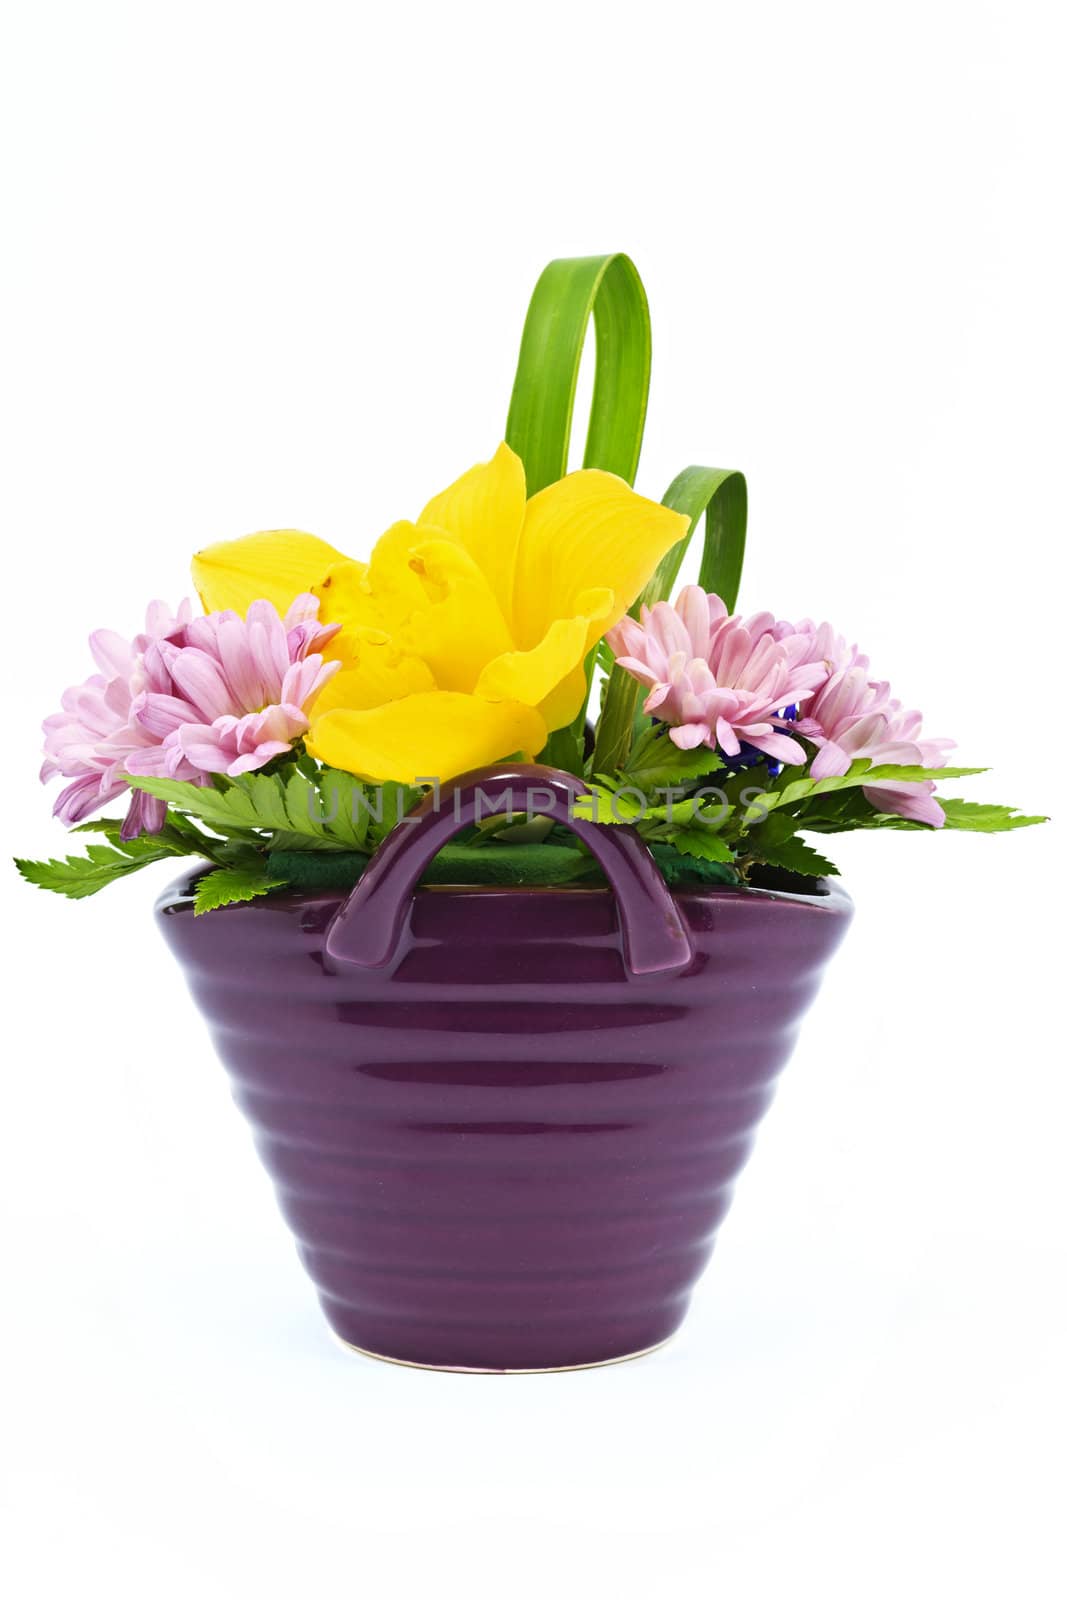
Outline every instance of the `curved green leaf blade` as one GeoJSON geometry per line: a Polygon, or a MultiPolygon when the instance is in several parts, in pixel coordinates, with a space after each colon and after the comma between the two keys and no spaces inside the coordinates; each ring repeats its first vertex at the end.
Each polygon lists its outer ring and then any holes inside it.
{"type": "MultiPolygon", "coordinates": [[[[641,607],[670,597],[688,548],[702,516],[705,524],[704,544],[699,577],[701,586],[721,595],[730,611],[735,607],[744,554],[747,519],[747,486],[743,474],[735,470],[689,466],[673,480],[661,502],[691,518],[687,535],[668,551],[630,613],[639,617],[641,607]]],[[[625,763],[633,736],[634,715],[640,691],[637,681],[623,669],[613,665],[606,690],[594,754],[594,771],[616,770],[625,763]]]]}
{"type": "Polygon", "coordinates": [[[698,578],[701,587],[720,596],[731,613],[736,606],[744,558],[747,524],[747,484],[743,473],[732,469],[718,469],[693,465],[686,468],[674,479],[663,497],[663,504],[690,517],[690,529],[686,538],[668,552],[648,588],[657,590],[652,598],[644,597],[645,603],[670,596],[690,542],[702,515],[704,519],[704,544],[698,578]]]}
{"type": "Polygon", "coordinates": [[[544,269],[533,293],[524,328],[505,437],[524,462],[529,496],[566,475],[575,395],[587,325],[592,314],[596,332],[596,367],[584,465],[611,471],[632,484],[636,475],[645,422],[651,366],[651,332],[647,298],[637,269],[627,255],[617,254],[554,260],[544,269]]]}

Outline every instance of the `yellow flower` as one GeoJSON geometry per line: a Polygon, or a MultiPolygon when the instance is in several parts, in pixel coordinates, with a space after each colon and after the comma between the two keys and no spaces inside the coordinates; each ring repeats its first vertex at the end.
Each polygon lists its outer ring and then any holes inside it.
{"type": "Polygon", "coordinates": [[[577,471],[526,500],[524,470],[520,458],[503,443],[489,463],[476,466],[428,504],[416,523],[398,522],[380,538],[367,564],[347,559],[323,541],[297,532],[264,533],[208,548],[193,559],[193,576],[206,609],[245,609],[254,598],[268,597],[283,613],[297,594],[309,590],[319,597],[322,621],[341,623],[341,632],[325,653],[344,663],[311,706],[308,748],[321,761],[377,781],[446,778],[517,753],[532,758],[542,750],[550,732],[573,721],[585,696],[584,660],[589,650],[632,604],[665,553],[688,529],[686,517],[638,496],[622,479],[598,470],[577,471]]]}

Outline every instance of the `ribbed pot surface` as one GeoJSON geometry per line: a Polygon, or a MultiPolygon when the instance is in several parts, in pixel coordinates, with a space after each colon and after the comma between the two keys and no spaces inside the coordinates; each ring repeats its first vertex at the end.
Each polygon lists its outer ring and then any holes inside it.
{"type": "Polygon", "coordinates": [[[840,887],[812,897],[729,890],[677,894],[695,954],[682,971],[633,977],[624,966],[616,902],[606,889],[421,889],[395,959],[378,971],[337,964],[324,952],[324,934],[343,897],[286,893],[194,918],[188,889],[194,873],[163,894],[156,914],[208,1024],[332,1328],[342,1339],[372,1353],[421,1364],[490,1370],[555,1368],[616,1359],[655,1346],[678,1328],[805,1012],[852,912],[840,887]]]}

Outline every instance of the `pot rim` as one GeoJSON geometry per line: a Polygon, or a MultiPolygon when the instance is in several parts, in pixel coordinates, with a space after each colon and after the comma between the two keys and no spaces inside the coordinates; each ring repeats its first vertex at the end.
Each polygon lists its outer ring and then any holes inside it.
{"type": "MultiPolygon", "coordinates": [[[[709,885],[700,888],[690,887],[668,888],[672,898],[681,903],[702,902],[754,903],[791,905],[832,914],[852,911],[853,901],[842,881],[835,878],[820,878],[815,881],[820,887],[816,892],[805,894],[779,888],[766,888],[750,885],[709,885]]],[[[512,885],[486,884],[433,884],[417,886],[412,898],[437,897],[556,897],[572,902],[579,896],[613,897],[613,890],[608,884],[512,885]]],[[[283,907],[318,905],[339,907],[347,901],[352,889],[303,890],[293,887],[276,890],[253,900],[221,906],[209,914],[254,910],[264,912],[283,907]]],[[[154,910],[159,914],[171,914],[193,906],[192,884],[212,867],[205,862],[172,881],[157,897],[154,910]]]]}

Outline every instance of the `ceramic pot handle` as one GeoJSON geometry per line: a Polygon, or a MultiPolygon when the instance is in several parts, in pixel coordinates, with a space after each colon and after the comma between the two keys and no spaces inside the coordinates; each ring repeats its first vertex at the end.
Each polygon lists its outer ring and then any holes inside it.
{"type": "Polygon", "coordinates": [[[413,891],[430,860],[455,834],[479,819],[509,792],[511,812],[549,814],[577,835],[599,862],[618,902],[626,964],[633,975],[678,969],[690,963],[691,951],[687,929],[654,861],[639,837],[629,827],[596,825],[568,815],[570,797],[588,792],[580,779],[558,769],[536,766],[496,767],[471,772],[441,786],[439,797],[429,796],[383,842],[344,905],[337,911],[326,932],[326,952],[333,960],[361,967],[381,967],[394,955],[413,891]]]}

